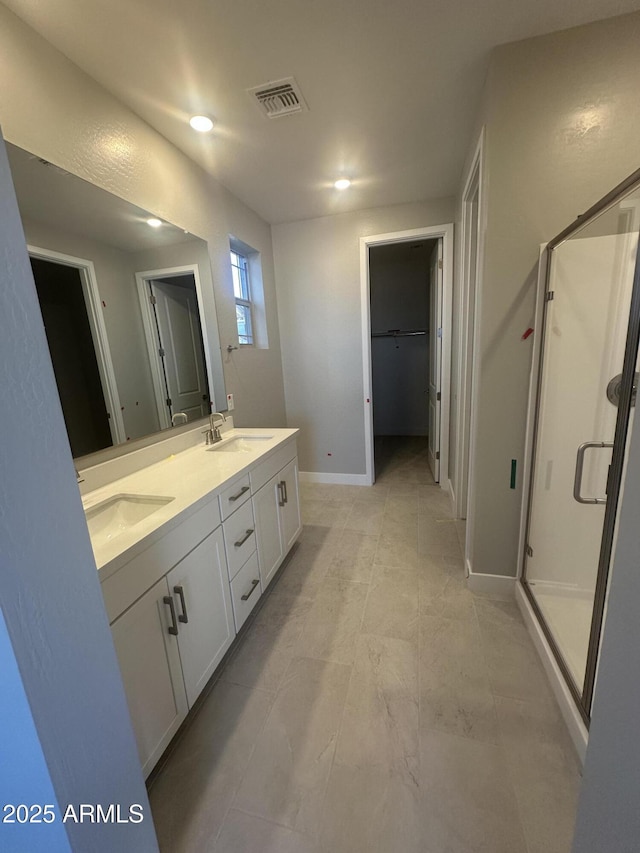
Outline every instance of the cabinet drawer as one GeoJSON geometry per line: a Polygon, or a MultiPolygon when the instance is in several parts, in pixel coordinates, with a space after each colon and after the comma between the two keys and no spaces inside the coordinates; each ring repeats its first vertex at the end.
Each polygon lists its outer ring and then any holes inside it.
{"type": "Polygon", "coordinates": [[[258,554],[254,553],[236,575],[230,584],[236,632],[239,631],[261,596],[261,590],[259,578],[258,554]]]}
{"type": "Polygon", "coordinates": [[[256,536],[252,504],[249,500],[223,522],[223,528],[229,575],[231,581],[237,573],[256,549],[256,536]]]}
{"type": "Polygon", "coordinates": [[[223,521],[250,498],[251,494],[249,476],[248,474],[237,480],[219,494],[220,510],[223,521]]]}
{"type": "Polygon", "coordinates": [[[250,473],[252,489],[254,493],[269,481],[273,477],[291,460],[297,456],[297,449],[295,440],[290,440],[267,459],[255,467],[250,473]]]}

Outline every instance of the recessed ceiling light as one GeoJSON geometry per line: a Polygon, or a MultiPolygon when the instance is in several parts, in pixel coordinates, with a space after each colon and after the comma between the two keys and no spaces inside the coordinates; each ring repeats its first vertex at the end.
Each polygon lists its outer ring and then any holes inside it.
{"type": "Polygon", "coordinates": [[[158,228],[162,225],[162,221],[157,218],[153,217],[148,219],[147,220],[147,224],[152,227],[154,228],[158,228]]]}
{"type": "Polygon", "coordinates": [[[213,122],[211,118],[203,115],[192,116],[189,122],[191,127],[196,131],[204,133],[211,131],[213,127],[213,122]]]}
{"type": "Polygon", "coordinates": [[[344,190],[350,187],[351,183],[350,179],[346,178],[341,178],[336,180],[334,184],[335,188],[339,190],[344,190]]]}

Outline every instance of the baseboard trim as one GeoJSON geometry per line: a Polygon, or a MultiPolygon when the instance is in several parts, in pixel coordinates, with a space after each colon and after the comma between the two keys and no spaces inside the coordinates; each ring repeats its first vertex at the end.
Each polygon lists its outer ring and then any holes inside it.
{"type": "Polygon", "coordinates": [[[467,560],[466,566],[467,574],[467,586],[473,593],[503,599],[512,600],[515,595],[515,590],[516,578],[512,577],[489,574],[474,573],[467,560]]]}
{"type": "Polygon", "coordinates": [[[588,743],[588,732],[578,709],[568,688],[550,647],[521,583],[518,583],[515,590],[516,601],[522,614],[526,626],[538,653],[565,722],[579,759],[584,764],[585,756],[588,743]]]}
{"type": "Polygon", "coordinates": [[[331,473],[319,472],[307,472],[299,471],[299,481],[305,483],[320,483],[327,484],[348,485],[367,486],[371,485],[368,481],[367,474],[358,475],[354,474],[331,473]]]}

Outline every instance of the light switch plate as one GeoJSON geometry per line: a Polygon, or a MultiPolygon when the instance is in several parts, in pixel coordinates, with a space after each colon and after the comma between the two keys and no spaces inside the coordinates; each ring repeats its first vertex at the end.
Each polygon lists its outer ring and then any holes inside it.
{"type": "Polygon", "coordinates": [[[227,410],[231,412],[234,408],[234,401],[233,394],[227,394],[227,410]]]}

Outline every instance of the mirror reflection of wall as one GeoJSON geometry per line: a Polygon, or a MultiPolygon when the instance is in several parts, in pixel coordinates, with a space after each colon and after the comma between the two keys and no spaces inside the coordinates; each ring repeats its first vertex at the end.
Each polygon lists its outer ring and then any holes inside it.
{"type": "Polygon", "coordinates": [[[223,404],[226,397],[207,243],[164,221],[158,229],[147,225],[148,213],[9,144],[10,162],[68,432],[73,454],[75,458],[205,416],[217,398],[223,404]],[[152,279],[158,296],[162,290],[163,330],[157,317],[150,326],[141,301],[140,288],[150,288],[152,279]]]}

